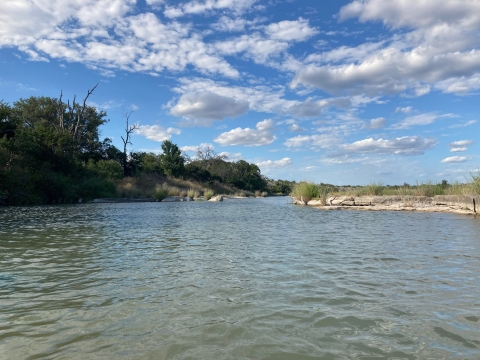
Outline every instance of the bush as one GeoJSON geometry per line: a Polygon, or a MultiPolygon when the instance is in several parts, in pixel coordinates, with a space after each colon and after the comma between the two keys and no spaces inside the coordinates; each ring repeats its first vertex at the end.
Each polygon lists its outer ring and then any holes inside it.
{"type": "Polygon", "coordinates": [[[200,192],[198,190],[190,188],[187,192],[187,196],[188,196],[194,199],[199,197],[200,196],[200,192]]]}
{"type": "Polygon", "coordinates": [[[208,190],[204,192],[204,196],[206,200],[210,200],[213,197],[214,193],[213,191],[209,190],[208,190]]]}
{"type": "Polygon", "coordinates": [[[301,182],[294,185],[292,191],[291,196],[292,196],[300,200],[302,199],[303,201],[307,202],[311,200],[319,197],[319,186],[313,183],[305,182],[301,182]]]}
{"type": "Polygon", "coordinates": [[[169,194],[168,195],[168,191],[165,187],[158,185],[157,185],[155,189],[155,192],[154,197],[159,201],[161,201],[166,198],[169,194]]]}

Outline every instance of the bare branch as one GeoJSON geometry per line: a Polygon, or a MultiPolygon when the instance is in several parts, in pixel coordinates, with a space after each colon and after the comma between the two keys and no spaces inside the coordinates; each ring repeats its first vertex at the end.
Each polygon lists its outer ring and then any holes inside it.
{"type": "Polygon", "coordinates": [[[98,82],[92,89],[87,91],[87,94],[83,101],[83,105],[81,109],[77,110],[77,121],[74,132],[73,136],[75,140],[77,138],[79,127],[82,127],[81,120],[83,118],[83,114],[87,106],[87,104],[86,103],[89,97],[94,91],[97,88],[98,84],[98,82]]]}

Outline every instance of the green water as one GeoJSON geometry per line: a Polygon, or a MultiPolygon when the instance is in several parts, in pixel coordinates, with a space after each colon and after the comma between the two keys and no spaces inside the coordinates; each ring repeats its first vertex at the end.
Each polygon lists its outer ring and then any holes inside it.
{"type": "Polygon", "coordinates": [[[480,219],[449,214],[384,212],[326,211],[290,205],[285,197],[207,203],[92,204],[67,206],[0,208],[0,359],[476,359],[480,357],[480,219]]]}

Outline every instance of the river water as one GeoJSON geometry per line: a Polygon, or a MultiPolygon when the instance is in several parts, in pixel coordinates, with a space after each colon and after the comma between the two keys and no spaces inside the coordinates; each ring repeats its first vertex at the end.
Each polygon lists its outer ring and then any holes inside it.
{"type": "Polygon", "coordinates": [[[451,359],[480,359],[480,218],[437,213],[330,211],[291,205],[283,198],[228,200],[222,203],[191,203],[92,204],[65,206],[0,208],[0,359],[451,359]]]}

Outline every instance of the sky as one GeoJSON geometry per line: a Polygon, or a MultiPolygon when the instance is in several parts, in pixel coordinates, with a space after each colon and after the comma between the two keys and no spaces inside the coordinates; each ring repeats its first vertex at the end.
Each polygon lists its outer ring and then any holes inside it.
{"type": "Polygon", "coordinates": [[[198,147],[209,147],[233,160],[243,159],[258,165],[265,176],[276,179],[358,185],[379,182],[389,185],[443,180],[464,182],[469,173],[480,168],[479,144],[480,74],[480,0],[267,0],[1,0],[0,5],[0,98],[9,103],[32,96],[58,97],[62,90],[64,99],[82,98],[98,82],[98,87],[89,99],[89,104],[107,112],[110,122],[101,128],[101,137],[108,137],[121,149],[125,125],[124,113],[132,111],[130,121],[138,124],[129,150],[160,153],[162,141],[169,139],[191,157],[198,147]]]}

